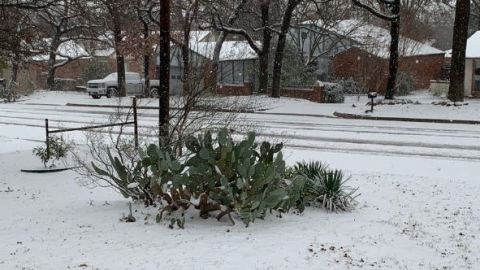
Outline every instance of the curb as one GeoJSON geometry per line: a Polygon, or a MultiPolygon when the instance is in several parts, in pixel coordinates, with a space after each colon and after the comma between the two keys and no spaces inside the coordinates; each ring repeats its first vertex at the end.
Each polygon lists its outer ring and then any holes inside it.
{"type": "Polygon", "coordinates": [[[399,121],[408,122],[431,123],[455,124],[457,124],[480,125],[480,121],[472,120],[457,120],[451,119],[453,120],[443,119],[436,119],[414,118],[392,117],[386,117],[370,116],[351,114],[344,113],[334,112],[334,116],[345,119],[364,120],[368,120],[391,121],[399,121]]]}
{"type": "MultiPolygon", "coordinates": [[[[75,107],[83,107],[104,108],[125,109],[131,108],[131,106],[119,105],[104,105],[88,104],[84,104],[68,103],[64,105],[66,106],[75,107]]],[[[193,110],[196,111],[208,111],[223,112],[244,113],[254,113],[254,111],[252,110],[234,110],[228,109],[210,108],[194,107],[193,110]]],[[[150,110],[157,110],[160,108],[156,106],[137,106],[137,109],[150,110]]],[[[179,110],[182,108],[174,107],[170,107],[170,109],[175,110],[179,110]]]]}
{"type": "MultiPolygon", "coordinates": [[[[194,107],[193,110],[196,111],[210,111],[232,113],[254,114],[265,115],[269,115],[292,116],[312,117],[323,118],[336,118],[330,115],[312,114],[290,113],[279,113],[269,112],[266,110],[261,109],[259,110],[234,110],[228,109],[210,108],[194,107]]],[[[73,107],[79,107],[102,108],[126,109],[131,108],[131,106],[119,105],[106,105],[88,104],[84,104],[68,103],[64,106],[73,107]]],[[[137,109],[150,110],[157,110],[160,108],[156,106],[137,106],[137,109]]],[[[174,107],[169,108],[175,110],[179,110],[182,108],[174,107]]]]}

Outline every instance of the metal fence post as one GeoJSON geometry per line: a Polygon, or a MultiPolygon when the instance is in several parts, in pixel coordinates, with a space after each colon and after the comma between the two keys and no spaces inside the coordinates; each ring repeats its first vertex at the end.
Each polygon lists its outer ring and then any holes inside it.
{"type": "Polygon", "coordinates": [[[138,136],[138,128],[137,111],[137,99],[135,96],[133,99],[133,105],[134,123],[134,134],[135,146],[137,149],[139,145],[138,136]]]}

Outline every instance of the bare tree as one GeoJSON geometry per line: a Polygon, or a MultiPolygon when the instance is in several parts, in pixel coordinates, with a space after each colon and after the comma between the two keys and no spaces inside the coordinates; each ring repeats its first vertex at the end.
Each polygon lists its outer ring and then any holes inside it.
{"type": "Polygon", "coordinates": [[[0,17],[4,23],[0,25],[0,56],[7,60],[10,65],[11,73],[7,86],[10,98],[6,99],[15,99],[18,83],[18,74],[23,63],[25,63],[28,58],[38,51],[34,48],[34,44],[38,44],[38,37],[32,27],[31,18],[32,13],[37,10],[31,9],[21,9],[14,6],[10,6],[6,7],[0,7],[0,17]]]}
{"type": "Polygon", "coordinates": [[[144,96],[147,97],[151,95],[150,90],[150,62],[151,56],[153,52],[153,44],[152,39],[155,37],[151,35],[151,26],[152,20],[150,17],[151,10],[155,7],[155,2],[152,0],[136,0],[135,7],[139,21],[141,22],[143,39],[142,41],[143,53],[143,63],[144,87],[144,96]]]}
{"type": "Polygon", "coordinates": [[[134,2],[126,0],[94,0],[95,5],[89,8],[94,9],[97,14],[97,18],[94,18],[104,24],[104,28],[101,29],[99,34],[103,40],[107,40],[111,42],[115,50],[117,75],[117,86],[116,93],[109,93],[112,94],[116,94],[123,97],[126,96],[125,59],[125,35],[128,27],[136,18],[136,13],[133,7],[134,2]]]}
{"type": "Polygon", "coordinates": [[[0,3],[0,8],[15,8],[27,10],[37,10],[52,6],[56,4],[62,0],[26,0],[22,1],[16,0],[2,0],[0,3]]]}
{"type": "Polygon", "coordinates": [[[272,97],[279,98],[280,96],[280,92],[282,72],[282,64],[284,56],[284,52],[287,39],[287,35],[294,12],[297,7],[303,0],[288,0],[283,16],[280,30],[278,33],[278,37],[273,68],[272,90],[271,95],[272,97]]]}
{"type": "MultiPolygon", "coordinates": [[[[218,67],[220,59],[220,55],[222,48],[223,44],[228,36],[228,31],[221,31],[216,40],[216,41],[213,53],[212,66],[212,74],[213,78],[211,80],[216,82],[217,77],[218,67]]],[[[227,19],[226,24],[228,27],[232,27],[239,17],[240,13],[245,6],[248,0],[240,0],[240,2],[234,6],[232,10],[225,11],[230,14],[227,19]]],[[[209,4],[211,3],[206,3],[210,10],[210,14],[213,18],[213,22],[217,16],[223,12],[223,9],[219,9],[218,5],[209,4]]]]}
{"type": "Polygon", "coordinates": [[[259,58],[258,77],[259,87],[258,91],[263,93],[267,92],[269,81],[269,56],[271,49],[271,45],[273,37],[273,33],[276,22],[275,16],[272,16],[273,1],[269,0],[258,0],[253,2],[254,4],[258,4],[260,8],[260,14],[255,13],[257,12],[256,5],[252,5],[249,9],[253,10],[248,19],[252,20],[247,24],[239,22],[234,25],[230,25],[224,22],[220,16],[215,15],[212,23],[214,28],[218,31],[221,31],[230,34],[234,34],[243,36],[250,46],[257,54],[259,58]],[[256,40],[256,34],[261,31],[261,45],[256,40]],[[260,20],[259,26],[256,23],[256,19],[260,20]]]}
{"type": "Polygon", "coordinates": [[[45,50],[48,55],[47,66],[47,89],[53,89],[55,81],[55,73],[57,69],[77,60],[89,55],[79,47],[75,47],[75,41],[94,38],[87,31],[99,26],[90,24],[86,19],[86,15],[81,8],[81,3],[75,0],[66,0],[36,13],[37,17],[36,29],[45,37],[45,50]],[[65,51],[58,50],[62,47],[65,47],[65,51]],[[62,61],[57,61],[59,56],[62,61]]]}
{"type": "Polygon", "coordinates": [[[471,13],[470,11],[471,28],[472,32],[475,31],[479,31],[480,29],[480,0],[471,0],[471,13]]]}
{"type": "Polygon", "coordinates": [[[457,0],[456,4],[454,29],[452,55],[450,77],[450,83],[448,97],[452,102],[460,102],[464,100],[464,96],[465,64],[465,60],[469,21],[470,7],[470,0],[457,0]]]}
{"type": "Polygon", "coordinates": [[[181,60],[182,76],[181,80],[183,85],[183,94],[188,94],[192,89],[193,76],[195,72],[192,71],[191,60],[191,55],[192,55],[190,46],[191,34],[194,27],[198,24],[197,20],[197,16],[199,8],[199,0],[187,0],[185,1],[180,1],[176,2],[173,6],[173,14],[175,14],[175,20],[180,27],[177,39],[181,41],[179,45],[181,52],[181,60]]]}
{"type": "Polygon", "coordinates": [[[379,18],[390,22],[390,35],[391,39],[390,44],[389,69],[389,74],[387,82],[387,87],[385,95],[385,99],[393,99],[395,94],[396,80],[397,79],[399,54],[400,25],[400,14],[401,0],[380,0],[376,1],[370,0],[366,1],[358,0],[352,0],[354,4],[366,10],[373,15],[379,18]]]}

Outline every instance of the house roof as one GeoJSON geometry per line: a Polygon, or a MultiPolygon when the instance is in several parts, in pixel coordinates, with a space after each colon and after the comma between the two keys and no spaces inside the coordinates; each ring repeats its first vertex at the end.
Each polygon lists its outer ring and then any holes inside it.
{"type": "MultiPolygon", "coordinates": [[[[327,27],[320,21],[312,22],[317,26],[325,29],[338,35],[346,37],[354,42],[353,46],[357,47],[381,58],[389,58],[389,53],[391,37],[389,30],[376,26],[368,24],[358,20],[342,20],[327,27]]],[[[444,52],[436,48],[425,42],[417,41],[400,35],[399,46],[399,54],[404,57],[426,55],[444,54],[444,52]]],[[[311,21],[306,23],[311,25],[311,21]]]]}
{"type": "MultiPolygon", "coordinates": [[[[84,47],[75,42],[71,40],[61,43],[57,50],[57,55],[56,59],[59,60],[67,60],[67,58],[88,58],[90,57],[88,52],[84,49],[84,47]]],[[[35,61],[48,61],[50,55],[46,54],[40,54],[42,55],[38,55],[31,57],[35,61]]],[[[44,43],[48,45],[52,41],[49,39],[44,39],[44,43]]]]}
{"type": "MultiPolygon", "coordinates": [[[[242,60],[257,59],[258,56],[248,43],[247,41],[224,41],[222,47],[220,54],[220,61],[242,60]]],[[[215,41],[207,41],[206,37],[212,32],[206,31],[192,31],[190,41],[190,48],[195,52],[209,59],[213,59],[213,56],[216,43],[215,41]]]]}
{"type": "MultiPolygon", "coordinates": [[[[472,35],[467,41],[466,56],[466,58],[480,58],[480,31],[478,31],[472,35]]],[[[452,50],[448,50],[447,52],[446,50],[446,57],[451,59],[452,55],[452,50]]]]}
{"type": "Polygon", "coordinates": [[[97,49],[92,52],[92,55],[95,57],[109,57],[115,54],[115,49],[113,48],[105,48],[103,49],[97,49]]]}

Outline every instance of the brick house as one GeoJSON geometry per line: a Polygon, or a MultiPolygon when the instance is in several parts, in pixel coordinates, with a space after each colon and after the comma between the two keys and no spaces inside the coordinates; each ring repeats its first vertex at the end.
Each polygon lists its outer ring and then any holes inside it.
{"type": "MultiPolygon", "coordinates": [[[[360,83],[368,90],[384,93],[387,84],[388,74],[388,68],[389,60],[355,47],[351,48],[336,55],[332,59],[331,65],[332,75],[337,78],[351,78],[360,83]]],[[[399,58],[399,72],[407,73],[413,78],[415,89],[428,89],[430,85],[430,81],[440,79],[442,75],[442,65],[444,61],[444,53],[437,54],[404,56],[399,58]]]]}
{"type": "MultiPolygon", "coordinates": [[[[62,54],[73,54],[69,57],[75,57],[78,52],[75,51],[82,51],[89,55],[80,58],[56,69],[55,74],[55,80],[62,82],[57,90],[76,90],[76,86],[82,86],[86,83],[82,77],[86,69],[93,63],[105,63],[107,67],[107,72],[116,72],[116,56],[114,48],[104,47],[100,47],[97,49],[90,48],[88,54],[86,49],[92,44],[84,44],[71,41],[69,47],[75,47],[79,49],[72,50],[72,49],[62,52],[62,54]]],[[[26,85],[20,88],[41,89],[46,87],[47,62],[48,58],[47,55],[38,55],[31,58],[22,71],[22,74],[28,74],[25,79],[23,75],[20,79],[27,80],[29,82],[19,82],[21,86],[26,85]]],[[[126,71],[143,73],[143,58],[138,58],[131,56],[125,56],[125,65],[126,71]]],[[[151,56],[150,74],[155,74],[156,68],[154,64],[154,56],[151,56]]],[[[57,62],[63,61],[61,57],[58,57],[57,62]]],[[[99,77],[91,79],[100,79],[101,75],[99,77]]],[[[58,50],[63,50],[61,46],[58,50]]]]}
{"type": "MultiPolygon", "coordinates": [[[[468,39],[467,44],[466,52],[465,73],[465,96],[472,97],[480,97],[480,31],[477,31],[468,39]]],[[[448,50],[445,59],[448,67],[451,60],[452,51],[448,50]]]]}
{"type": "MultiPolygon", "coordinates": [[[[292,28],[290,35],[292,43],[301,50],[301,54],[306,58],[307,62],[313,60],[319,70],[317,74],[322,74],[327,80],[347,78],[352,78],[361,83],[368,89],[379,92],[385,91],[388,74],[388,63],[389,55],[390,35],[389,30],[353,19],[339,21],[327,26],[321,21],[308,21],[292,28]]],[[[444,56],[444,52],[433,47],[426,43],[400,36],[400,56],[399,67],[400,71],[410,74],[413,78],[416,89],[424,89],[429,87],[430,81],[441,77],[441,69],[444,56]]]]}

